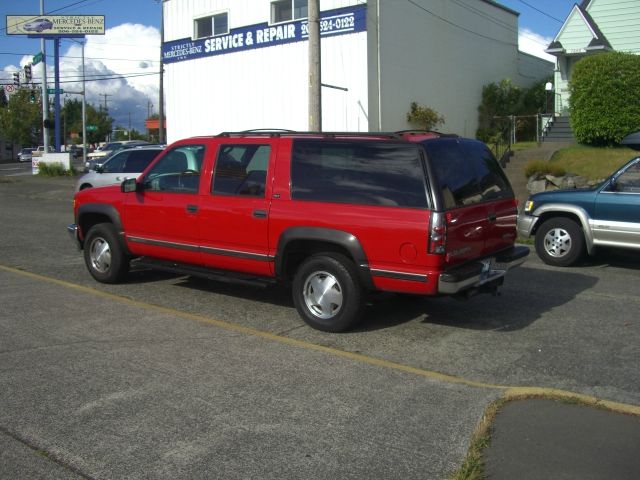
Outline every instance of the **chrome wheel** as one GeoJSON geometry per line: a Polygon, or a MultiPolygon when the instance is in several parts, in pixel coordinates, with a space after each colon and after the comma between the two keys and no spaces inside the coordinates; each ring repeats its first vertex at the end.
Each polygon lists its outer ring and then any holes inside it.
{"type": "Polygon", "coordinates": [[[92,268],[101,273],[107,273],[111,267],[111,250],[108,242],[104,238],[98,237],[93,239],[89,248],[89,256],[92,268]]]}
{"type": "Polygon", "coordinates": [[[553,228],[548,231],[544,237],[544,248],[548,255],[555,258],[561,258],[567,255],[571,251],[572,245],[572,238],[569,232],[562,228],[553,228]]]}
{"type": "Polygon", "coordinates": [[[303,297],[307,307],[312,314],[321,319],[330,319],[340,312],[343,302],[343,293],[341,285],[335,276],[325,271],[317,271],[308,276],[304,283],[303,290],[303,297]]]}

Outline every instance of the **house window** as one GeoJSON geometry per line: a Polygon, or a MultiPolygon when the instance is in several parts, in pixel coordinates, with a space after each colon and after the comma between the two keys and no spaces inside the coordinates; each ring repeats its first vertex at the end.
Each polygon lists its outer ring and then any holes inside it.
{"type": "Polygon", "coordinates": [[[279,23],[308,17],[308,0],[276,0],[271,3],[271,23],[279,23]]]}
{"type": "Polygon", "coordinates": [[[196,19],[195,20],[195,39],[208,37],[225,34],[229,33],[228,22],[228,12],[213,15],[196,19]]]}

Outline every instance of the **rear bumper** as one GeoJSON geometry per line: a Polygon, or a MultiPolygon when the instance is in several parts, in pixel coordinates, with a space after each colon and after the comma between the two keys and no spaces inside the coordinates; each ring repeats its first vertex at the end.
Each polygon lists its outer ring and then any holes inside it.
{"type": "Polygon", "coordinates": [[[484,259],[459,266],[454,267],[440,274],[438,281],[438,293],[443,294],[450,295],[459,293],[469,289],[477,288],[489,283],[495,282],[505,276],[507,271],[522,264],[526,259],[530,252],[529,248],[525,246],[515,246],[511,248],[484,259]]]}

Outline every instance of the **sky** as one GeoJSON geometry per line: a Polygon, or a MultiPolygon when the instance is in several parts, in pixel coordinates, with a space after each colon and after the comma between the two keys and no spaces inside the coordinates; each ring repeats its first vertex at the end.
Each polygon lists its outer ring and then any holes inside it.
{"type": "MultiPolygon", "coordinates": [[[[105,35],[91,35],[86,37],[85,56],[85,78],[103,78],[103,80],[86,82],[87,101],[95,106],[105,104],[118,126],[128,128],[130,119],[133,128],[144,132],[144,121],[148,113],[157,113],[159,59],[160,55],[160,2],[156,0],[44,0],[45,12],[57,15],[105,15],[105,35]]],[[[549,56],[543,51],[556,35],[577,0],[496,0],[501,4],[519,13],[519,50],[553,61],[554,57],[549,56]]],[[[40,41],[22,35],[6,35],[5,15],[38,15],[40,11],[40,0],[0,0],[0,86],[12,83],[12,73],[31,61],[33,55],[40,51],[40,41]]],[[[81,46],[70,40],[63,40],[60,49],[60,68],[61,88],[71,91],[81,90],[80,84],[72,82],[81,76],[81,46]]],[[[47,41],[47,56],[50,60],[47,69],[48,81],[53,83],[53,41],[47,41]]],[[[37,82],[42,76],[41,64],[34,67],[33,76],[37,82]]],[[[73,94],[64,94],[61,101],[81,98],[73,94]]],[[[253,0],[260,3],[269,0],[253,0]]]]}

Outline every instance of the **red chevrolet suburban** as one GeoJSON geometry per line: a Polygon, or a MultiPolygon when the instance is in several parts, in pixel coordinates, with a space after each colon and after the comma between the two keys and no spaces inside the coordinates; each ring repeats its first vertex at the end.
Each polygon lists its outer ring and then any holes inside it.
{"type": "Polygon", "coordinates": [[[122,185],[83,190],[76,193],[74,204],[75,223],[67,229],[82,250],[88,271],[98,282],[112,283],[123,279],[132,264],[213,279],[259,285],[278,282],[291,287],[294,303],[303,320],[316,329],[334,332],[349,329],[360,319],[368,292],[385,291],[421,295],[458,295],[468,297],[481,292],[496,292],[509,269],[523,263],[530,249],[515,246],[517,207],[509,182],[489,149],[480,141],[427,132],[402,132],[390,134],[288,132],[284,131],[249,131],[183,139],[169,146],[138,178],[125,180],[122,185]]]}

